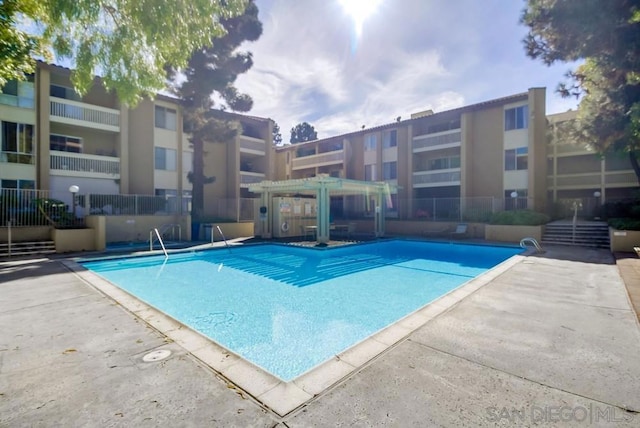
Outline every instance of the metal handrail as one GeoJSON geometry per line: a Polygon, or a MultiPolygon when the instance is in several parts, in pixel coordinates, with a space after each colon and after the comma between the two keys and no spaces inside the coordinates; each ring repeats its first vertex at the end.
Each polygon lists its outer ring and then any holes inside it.
{"type": "Polygon", "coordinates": [[[154,231],[160,244],[166,258],[168,258],[168,254],[161,236],[157,228],[155,228],[150,231],[150,251],[153,251],[153,235],[154,231]]]}
{"type": "Polygon", "coordinates": [[[524,249],[527,249],[527,243],[531,244],[535,248],[537,253],[544,253],[544,251],[535,238],[531,237],[525,237],[527,238],[523,238],[520,242],[520,246],[524,249]]]}
{"type": "MultiPolygon", "coordinates": [[[[216,227],[222,238],[227,248],[230,249],[230,247],[219,225],[216,225],[216,227]]],[[[211,244],[213,245],[214,242],[213,233],[211,233],[211,244]]]]}
{"type": "Polygon", "coordinates": [[[172,240],[175,240],[175,232],[177,227],[178,233],[178,241],[181,241],[181,225],[178,223],[168,223],[162,225],[158,228],[161,234],[163,234],[168,231],[171,231],[171,236],[172,240]]]}

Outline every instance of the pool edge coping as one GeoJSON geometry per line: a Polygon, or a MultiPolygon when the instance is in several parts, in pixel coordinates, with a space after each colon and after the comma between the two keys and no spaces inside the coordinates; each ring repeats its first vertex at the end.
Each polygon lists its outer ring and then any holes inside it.
{"type": "Polygon", "coordinates": [[[171,340],[215,372],[219,376],[250,396],[260,405],[281,417],[286,416],[323,395],[404,341],[413,333],[441,314],[450,310],[460,302],[524,259],[529,254],[525,252],[511,257],[478,276],[464,283],[351,346],[345,350],[290,381],[284,381],[220,345],[213,340],[148,304],[84,267],[76,259],[60,260],[66,267],[88,285],[115,302],[154,329],[171,340]]]}

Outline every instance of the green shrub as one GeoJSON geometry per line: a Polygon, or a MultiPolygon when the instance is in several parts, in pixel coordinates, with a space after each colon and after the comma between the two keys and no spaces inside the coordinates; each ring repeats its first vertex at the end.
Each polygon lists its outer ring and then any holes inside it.
{"type": "Polygon", "coordinates": [[[605,203],[600,208],[600,216],[606,219],[627,218],[640,218],[640,201],[637,199],[627,199],[623,200],[619,200],[605,203]]]}
{"type": "Polygon", "coordinates": [[[640,230],[640,219],[636,218],[612,218],[608,220],[609,226],[615,229],[622,230],[640,230]]]}
{"type": "Polygon", "coordinates": [[[540,225],[548,223],[550,219],[548,215],[530,210],[516,210],[512,211],[507,211],[497,212],[492,215],[490,220],[490,224],[501,225],[540,225]]]}

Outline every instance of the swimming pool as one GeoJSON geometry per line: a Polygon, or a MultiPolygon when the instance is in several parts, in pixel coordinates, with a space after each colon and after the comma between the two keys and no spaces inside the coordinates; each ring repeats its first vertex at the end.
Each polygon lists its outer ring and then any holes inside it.
{"type": "Polygon", "coordinates": [[[521,248],[393,240],[320,250],[275,244],[237,246],[232,248],[172,254],[168,260],[161,256],[116,259],[82,262],[83,266],[165,313],[200,332],[221,345],[285,381],[290,381],[373,334],[461,285],[514,255],[523,252],[521,248]]]}

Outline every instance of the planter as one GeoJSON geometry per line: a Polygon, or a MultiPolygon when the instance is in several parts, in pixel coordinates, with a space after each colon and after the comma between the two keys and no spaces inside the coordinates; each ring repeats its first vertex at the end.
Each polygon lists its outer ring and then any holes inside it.
{"type": "Polygon", "coordinates": [[[52,234],[52,238],[55,243],[55,248],[57,253],[88,251],[96,251],[96,238],[94,229],[53,229],[52,234]]]}
{"type": "Polygon", "coordinates": [[[634,252],[634,247],[640,247],[640,231],[620,230],[609,228],[610,244],[610,248],[611,252],[634,252]]]}
{"type": "Polygon", "coordinates": [[[485,225],[485,240],[490,241],[518,243],[525,237],[530,237],[536,239],[537,241],[541,241],[544,230],[544,225],[535,226],[513,225],[485,225]]]}

